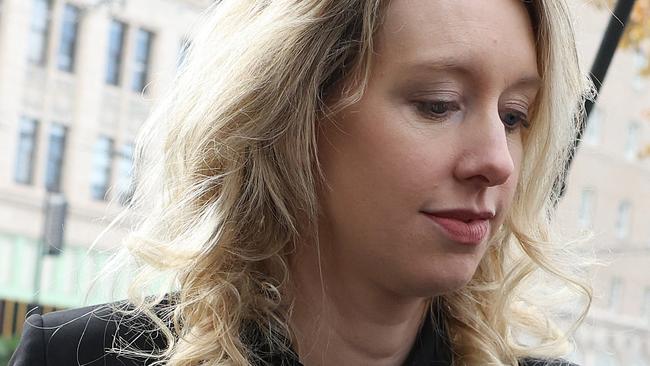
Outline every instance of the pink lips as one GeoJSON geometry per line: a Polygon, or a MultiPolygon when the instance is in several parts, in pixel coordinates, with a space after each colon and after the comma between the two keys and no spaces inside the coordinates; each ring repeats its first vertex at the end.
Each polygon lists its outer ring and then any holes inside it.
{"type": "Polygon", "coordinates": [[[433,220],[442,230],[441,231],[451,240],[462,244],[473,245],[479,245],[487,235],[489,231],[489,220],[485,219],[478,219],[467,222],[452,218],[438,216],[427,214],[426,216],[433,220]]]}

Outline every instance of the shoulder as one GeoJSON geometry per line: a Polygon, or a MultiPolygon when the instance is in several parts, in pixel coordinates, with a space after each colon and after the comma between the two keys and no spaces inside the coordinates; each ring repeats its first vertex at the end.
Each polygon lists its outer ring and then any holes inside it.
{"type": "Polygon", "coordinates": [[[520,359],[519,366],[579,366],[563,359],[550,359],[528,358],[520,359]]]}
{"type": "Polygon", "coordinates": [[[147,352],[163,348],[165,344],[164,338],[158,333],[145,315],[128,315],[119,309],[128,310],[127,303],[115,303],[86,307],[51,313],[42,316],[37,314],[29,316],[25,322],[20,344],[8,365],[15,366],[50,365],[86,365],[90,366],[133,365],[148,364],[147,359],[137,359],[132,356],[118,354],[109,350],[129,343],[133,348],[147,352]]]}

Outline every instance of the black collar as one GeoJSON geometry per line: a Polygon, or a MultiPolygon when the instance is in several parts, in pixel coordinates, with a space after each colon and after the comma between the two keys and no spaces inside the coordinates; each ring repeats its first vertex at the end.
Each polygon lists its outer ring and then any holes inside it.
{"type": "MultiPolygon", "coordinates": [[[[434,316],[427,316],[423,322],[414,344],[403,366],[448,366],[452,364],[451,348],[449,344],[447,333],[442,321],[443,318],[440,311],[434,311],[434,316]]],[[[252,337],[247,339],[254,353],[259,359],[257,365],[272,365],[303,366],[300,362],[297,355],[291,348],[275,349],[264,343],[265,338],[260,335],[259,327],[250,333],[252,337]]]]}

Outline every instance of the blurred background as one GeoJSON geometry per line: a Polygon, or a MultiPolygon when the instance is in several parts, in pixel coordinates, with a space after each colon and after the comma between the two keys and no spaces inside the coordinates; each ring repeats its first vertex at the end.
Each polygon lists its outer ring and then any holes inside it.
{"type": "MultiPolygon", "coordinates": [[[[154,101],[169,85],[181,63],[190,40],[189,29],[211,0],[0,0],[0,365],[6,364],[19,336],[27,312],[48,311],[107,301],[116,296],[104,291],[86,291],[128,227],[128,222],[107,232],[103,240],[90,246],[110,221],[129,201],[132,194],[132,161],[134,137],[154,101]]],[[[650,0],[637,0],[621,42],[618,46],[569,173],[565,195],[559,205],[559,214],[566,233],[594,232],[593,238],[584,250],[609,264],[593,268],[596,302],[575,337],[577,348],[570,358],[581,365],[612,366],[619,365],[650,366],[650,0]]],[[[612,1],[595,4],[591,1],[569,0],[575,11],[579,51],[583,68],[590,69],[611,15],[612,1]]],[[[116,285],[117,297],[124,286],[116,285]]]]}

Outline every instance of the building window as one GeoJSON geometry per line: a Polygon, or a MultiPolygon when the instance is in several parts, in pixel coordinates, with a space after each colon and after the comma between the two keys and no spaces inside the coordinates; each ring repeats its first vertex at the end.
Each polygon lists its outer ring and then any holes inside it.
{"type": "Polygon", "coordinates": [[[138,92],[142,92],[147,82],[151,46],[153,35],[151,32],[142,29],[138,29],[136,34],[135,43],[135,56],[133,68],[132,90],[138,92]]]}
{"type": "Polygon", "coordinates": [[[48,44],[48,38],[50,22],[51,6],[51,0],[32,0],[32,12],[28,48],[28,61],[37,65],[43,65],[46,63],[46,59],[48,44]]]}
{"type": "Polygon", "coordinates": [[[610,287],[609,308],[614,311],[620,311],[620,307],[622,303],[623,289],[623,283],[621,279],[617,277],[612,279],[610,287]]]}
{"type": "Polygon", "coordinates": [[[593,189],[587,188],[582,190],[579,212],[579,216],[578,220],[581,228],[586,229],[591,227],[593,219],[593,214],[595,197],[595,193],[593,189]]]}
{"type": "Polygon", "coordinates": [[[104,136],[100,136],[95,144],[93,154],[93,162],[91,178],[91,195],[93,199],[100,200],[106,199],[106,194],[108,190],[110,183],[112,160],[113,140],[104,136]]]}
{"type": "Polygon", "coordinates": [[[636,122],[630,122],[628,126],[627,136],[625,148],[625,155],[626,159],[631,160],[635,159],[637,157],[639,148],[638,144],[639,132],[639,124],[636,122]]]}
{"type": "Polygon", "coordinates": [[[596,359],[596,362],[595,366],[619,366],[619,362],[614,354],[606,351],[598,351],[596,359]]]}
{"type": "Polygon", "coordinates": [[[631,203],[628,201],[624,201],[619,204],[616,225],[616,235],[618,239],[626,239],[629,233],[631,210],[631,203]]]}
{"type": "Polygon", "coordinates": [[[15,169],[14,174],[16,182],[22,184],[32,184],[33,175],[34,155],[35,151],[37,130],[37,120],[23,117],[20,122],[19,131],[17,151],[15,163],[15,169]]]}
{"type": "Polygon", "coordinates": [[[180,44],[179,48],[177,64],[177,68],[178,70],[182,66],[185,61],[188,51],[191,45],[191,41],[187,39],[183,39],[180,44]]]}
{"type": "Polygon", "coordinates": [[[592,145],[596,145],[600,142],[600,138],[602,122],[604,117],[604,113],[600,107],[594,106],[589,117],[587,127],[586,127],[584,139],[587,144],[592,145]]]}
{"type": "Polygon", "coordinates": [[[45,182],[46,190],[49,192],[61,192],[61,187],[60,187],[66,138],[66,128],[60,124],[52,124],[50,128],[46,167],[45,182]]]}
{"type": "Polygon", "coordinates": [[[635,91],[640,92],[645,91],[646,87],[646,77],[642,73],[648,66],[648,60],[645,54],[642,49],[636,49],[633,55],[633,58],[636,70],[633,77],[632,86],[635,91]]]}
{"type": "Polygon", "coordinates": [[[3,11],[3,3],[5,3],[1,0],[0,1],[0,20],[1,22],[3,11]]]}
{"type": "Polygon", "coordinates": [[[127,143],[122,146],[120,153],[120,160],[118,168],[119,172],[118,183],[117,183],[119,199],[121,203],[126,205],[132,200],[134,184],[133,173],[133,165],[134,145],[131,143],[127,143]]]}
{"type": "Polygon", "coordinates": [[[63,14],[61,34],[58,56],[58,68],[63,71],[72,72],[74,68],[74,58],[76,46],[79,14],[80,12],[78,8],[70,4],[66,4],[63,10],[63,14]]]}
{"type": "Polygon", "coordinates": [[[577,345],[574,345],[574,347],[571,353],[567,356],[566,360],[569,361],[576,363],[581,365],[585,363],[584,360],[583,352],[579,349],[577,345]]]}
{"type": "Polygon", "coordinates": [[[0,252],[4,253],[0,257],[0,285],[6,288],[11,287],[13,280],[13,273],[17,272],[17,268],[15,268],[21,264],[14,255],[15,249],[14,241],[7,236],[2,235],[0,238],[0,252]]]}
{"type": "Polygon", "coordinates": [[[109,33],[108,56],[106,74],[106,83],[117,86],[120,82],[121,69],[124,46],[124,38],[126,27],[124,23],[116,20],[112,20],[109,29],[109,33]]]}
{"type": "Polygon", "coordinates": [[[650,287],[646,287],[644,291],[642,306],[641,311],[641,316],[643,320],[644,318],[646,322],[650,323],[650,287]]]}

